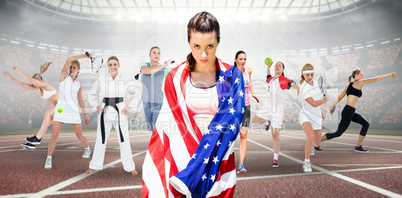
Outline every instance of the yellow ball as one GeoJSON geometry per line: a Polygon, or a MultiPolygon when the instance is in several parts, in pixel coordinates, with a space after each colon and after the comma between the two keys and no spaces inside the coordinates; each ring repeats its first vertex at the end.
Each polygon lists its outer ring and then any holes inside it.
{"type": "Polygon", "coordinates": [[[268,56],[265,60],[265,64],[268,65],[273,63],[272,59],[269,57],[268,56]]]}
{"type": "Polygon", "coordinates": [[[62,108],[58,108],[57,112],[58,111],[60,113],[62,113],[63,109],[62,108]]]}

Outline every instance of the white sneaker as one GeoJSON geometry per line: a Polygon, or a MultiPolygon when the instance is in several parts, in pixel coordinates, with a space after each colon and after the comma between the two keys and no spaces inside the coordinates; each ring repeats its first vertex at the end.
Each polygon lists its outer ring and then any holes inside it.
{"type": "Polygon", "coordinates": [[[82,158],[89,159],[91,154],[91,149],[89,148],[85,148],[85,151],[83,155],[82,154],[82,158]]]}
{"type": "Polygon", "coordinates": [[[306,161],[304,161],[303,168],[304,172],[309,173],[307,172],[312,172],[312,170],[310,162],[306,161]]]}
{"type": "Polygon", "coordinates": [[[51,169],[52,167],[52,159],[51,158],[47,158],[45,164],[44,168],[47,169],[51,169]]]}
{"type": "Polygon", "coordinates": [[[310,156],[314,156],[315,154],[314,147],[311,152],[310,156]]]}

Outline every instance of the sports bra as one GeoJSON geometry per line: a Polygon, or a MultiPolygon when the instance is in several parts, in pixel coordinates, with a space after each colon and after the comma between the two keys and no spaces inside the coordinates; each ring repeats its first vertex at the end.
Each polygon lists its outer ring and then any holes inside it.
{"type": "Polygon", "coordinates": [[[348,87],[346,92],[347,96],[349,95],[353,95],[358,97],[359,99],[362,95],[362,91],[353,87],[352,84],[353,86],[353,82],[351,82],[348,87]]]}
{"type": "Polygon", "coordinates": [[[185,101],[187,106],[194,114],[194,118],[213,118],[217,111],[219,106],[218,95],[216,85],[209,87],[203,88],[199,88],[195,86],[192,82],[191,77],[191,75],[189,75],[189,79],[190,83],[185,89],[186,93],[185,101]]]}
{"type": "Polygon", "coordinates": [[[43,97],[41,94],[41,98],[46,100],[53,96],[57,91],[57,90],[48,91],[44,90],[42,90],[43,92],[43,97]]]}

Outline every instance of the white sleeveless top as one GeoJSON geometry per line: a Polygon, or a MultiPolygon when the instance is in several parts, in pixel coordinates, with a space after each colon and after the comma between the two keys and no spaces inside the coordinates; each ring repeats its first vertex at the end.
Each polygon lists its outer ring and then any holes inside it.
{"type": "Polygon", "coordinates": [[[76,80],[73,81],[71,77],[68,75],[64,81],[60,82],[59,89],[59,97],[55,110],[53,121],[57,121],[65,123],[81,123],[80,113],[79,108],[77,96],[79,90],[81,86],[80,82],[76,80]],[[58,112],[59,107],[61,110],[62,108],[62,113],[58,112]]]}
{"type": "Polygon", "coordinates": [[[193,118],[202,132],[206,131],[209,124],[216,113],[218,109],[219,105],[219,101],[216,85],[211,87],[205,88],[200,88],[196,87],[192,84],[190,74],[189,78],[186,83],[185,90],[185,98],[186,106],[195,114],[193,118]]]}

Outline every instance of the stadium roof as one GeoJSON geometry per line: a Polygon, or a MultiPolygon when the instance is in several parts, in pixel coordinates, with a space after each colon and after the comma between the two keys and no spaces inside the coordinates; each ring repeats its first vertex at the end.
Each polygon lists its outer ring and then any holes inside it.
{"type": "Polygon", "coordinates": [[[233,20],[313,20],[335,16],[358,9],[375,1],[376,0],[25,0],[28,4],[48,11],[53,13],[83,20],[111,21],[115,20],[172,20],[179,21],[184,18],[186,20],[197,12],[205,10],[211,12],[219,18],[227,18],[233,20]]]}

